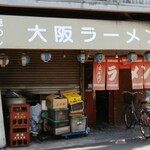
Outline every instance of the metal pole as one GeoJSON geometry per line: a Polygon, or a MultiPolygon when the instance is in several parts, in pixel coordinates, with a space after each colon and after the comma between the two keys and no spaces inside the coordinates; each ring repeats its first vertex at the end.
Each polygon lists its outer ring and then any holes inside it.
{"type": "Polygon", "coordinates": [[[2,103],[1,92],[1,88],[0,90],[0,149],[6,146],[6,142],[5,131],[4,123],[3,114],[2,103]]]}

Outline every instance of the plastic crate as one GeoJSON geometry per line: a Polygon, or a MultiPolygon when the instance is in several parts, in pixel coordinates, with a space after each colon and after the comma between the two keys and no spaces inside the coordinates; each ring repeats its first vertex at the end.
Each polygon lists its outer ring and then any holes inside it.
{"type": "Polygon", "coordinates": [[[64,93],[63,95],[66,99],[67,97],[68,103],[69,104],[70,104],[74,102],[80,101],[81,100],[81,96],[79,94],[75,93],[64,93]]]}
{"type": "Polygon", "coordinates": [[[67,126],[69,125],[69,120],[64,120],[58,121],[48,118],[48,125],[51,125],[49,126],[57,128],[67,126]]]}
{"type": "Polygon", "coordinates": [[[83,112],[84,108],[84,101],[81,100],[81,101],[71,103],[69,106],[70,108],[70,113],[83,112]]]}
{"type": "Polygon", "coordinates": [[[85,131],[86,127],[86,121],[87,117],[85,116],[80,116],[82,117],[75,118],[71,118],[70,120],[71,132],[74,132],[85,131]]]}
{"type": "Polygon", "coordinates": [[[9,111],[10,117],[9,115],[10,120],[9,118],[10,122],[10,126],[14,126],[13,127],[15,126],[30,125],[30,109],[29,104],[11,104],[9,107],[9,111]]]}
{"type": "Polygon", "coordinates": [[[30,141],[30,135],[29,128],[23,127],[21,128],[10,128],[10,135],[9,140],[10,138],[9,142],[10,140],[10,147],[15,147],[28,146],[30,141]]]}
{"type": "Polygon", "coordinates": [[[48,125],[46,127],[49,132],[55,135],[59,135],[67,133],[71,132],[70,131],[70,126],[61,127],[57,128],[52,127],[48,125]]]}
{"type": "Polygon", "coordinates": [[[48,118],[52,118],[51,119],[60,121],[61,120],[67,120],[68,118],[69,112],[68,114],[69,108],[65,108],[55,109],[50,109],[49,107],[48,112],[48,118]]]}

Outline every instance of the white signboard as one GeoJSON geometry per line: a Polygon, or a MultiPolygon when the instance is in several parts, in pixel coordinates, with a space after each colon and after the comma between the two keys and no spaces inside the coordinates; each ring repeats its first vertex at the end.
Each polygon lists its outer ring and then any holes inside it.
{"type": "Polygon", "coordinates": [[[6,49],[4,48],[15,49],[67,49],[102,50],[109,49],[109,50],[113,49],[124,50],[150,50],[150,21],[114,21],[98,20],[78,19],[56,18],[40,17],[14,16],[0,15],[0,49],[6,49]]]}

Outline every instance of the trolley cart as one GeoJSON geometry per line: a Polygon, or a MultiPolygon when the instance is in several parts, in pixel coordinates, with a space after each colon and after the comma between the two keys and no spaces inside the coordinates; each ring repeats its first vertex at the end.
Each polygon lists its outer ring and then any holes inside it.
{"type": "Polygon", "coordinates": [[[90,128],[88,126],[87,129],[85,131],[73,132],[68,133],[60,135],[63,137],[67,139],[67,138],[79,135],[83,135],[87,136],[90,132],[90,128]]]}

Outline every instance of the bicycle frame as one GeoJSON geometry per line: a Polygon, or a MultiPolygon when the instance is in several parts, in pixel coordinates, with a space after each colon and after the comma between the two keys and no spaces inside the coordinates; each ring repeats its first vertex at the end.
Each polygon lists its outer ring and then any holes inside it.
{"type": "Polygon", "coordinates": [[[139,118],[137,116],[135,106],[133,102],[132,100],[130,105],[131,105],[132,114],[134,117],[137,123],[139,123],[139,118]]]}
{"type": "Polygon", "coordinates": [[[134,103],[136,99],[135,98],[135,94],[139,93],[141,92],[136,92],[132,93],[132,92],[125,91],[123,92],[124,96],[124,101],[126,102],[127,100],[127,105],[125,109],[124,116],[124,118],[125,124],[127,128],[131,128],[131,127],[133,124],[134,122],[134,126],[136,123],[139,124],[139,120],[140,120],[137,114],[138,112],[136,110],[135,105],[134,103]]]}
{"type": "Polygon", "coordinates": [[[125,110],[124,117],[125,124],[127,128],[131,128],[131,127],[133,124],[133,117],[136,124],[137,122],[140,126],[140,128],[142,135],[146,138],[150,138],[150,110],[148,110],[146,106],[147,102],[142,100],[140,103],[140,105],[139,118],[138,118],[134,102],[135,102],[135,99],[134,94],[137,94],[138,92],[133,93],[131,92],[126,91],[126,95],[123,95],[127,97],[124,97],[126,100],[128,100],[128,104],[125,110]]]}
{"type": "Polygon", "coordinates": [[[147,139],[148,138],[150,138],[150,112],[149,112],[146,110],[142,108],[141,112],[140,121],[140,129],[143,136],[144,137],[147,139]]]}

